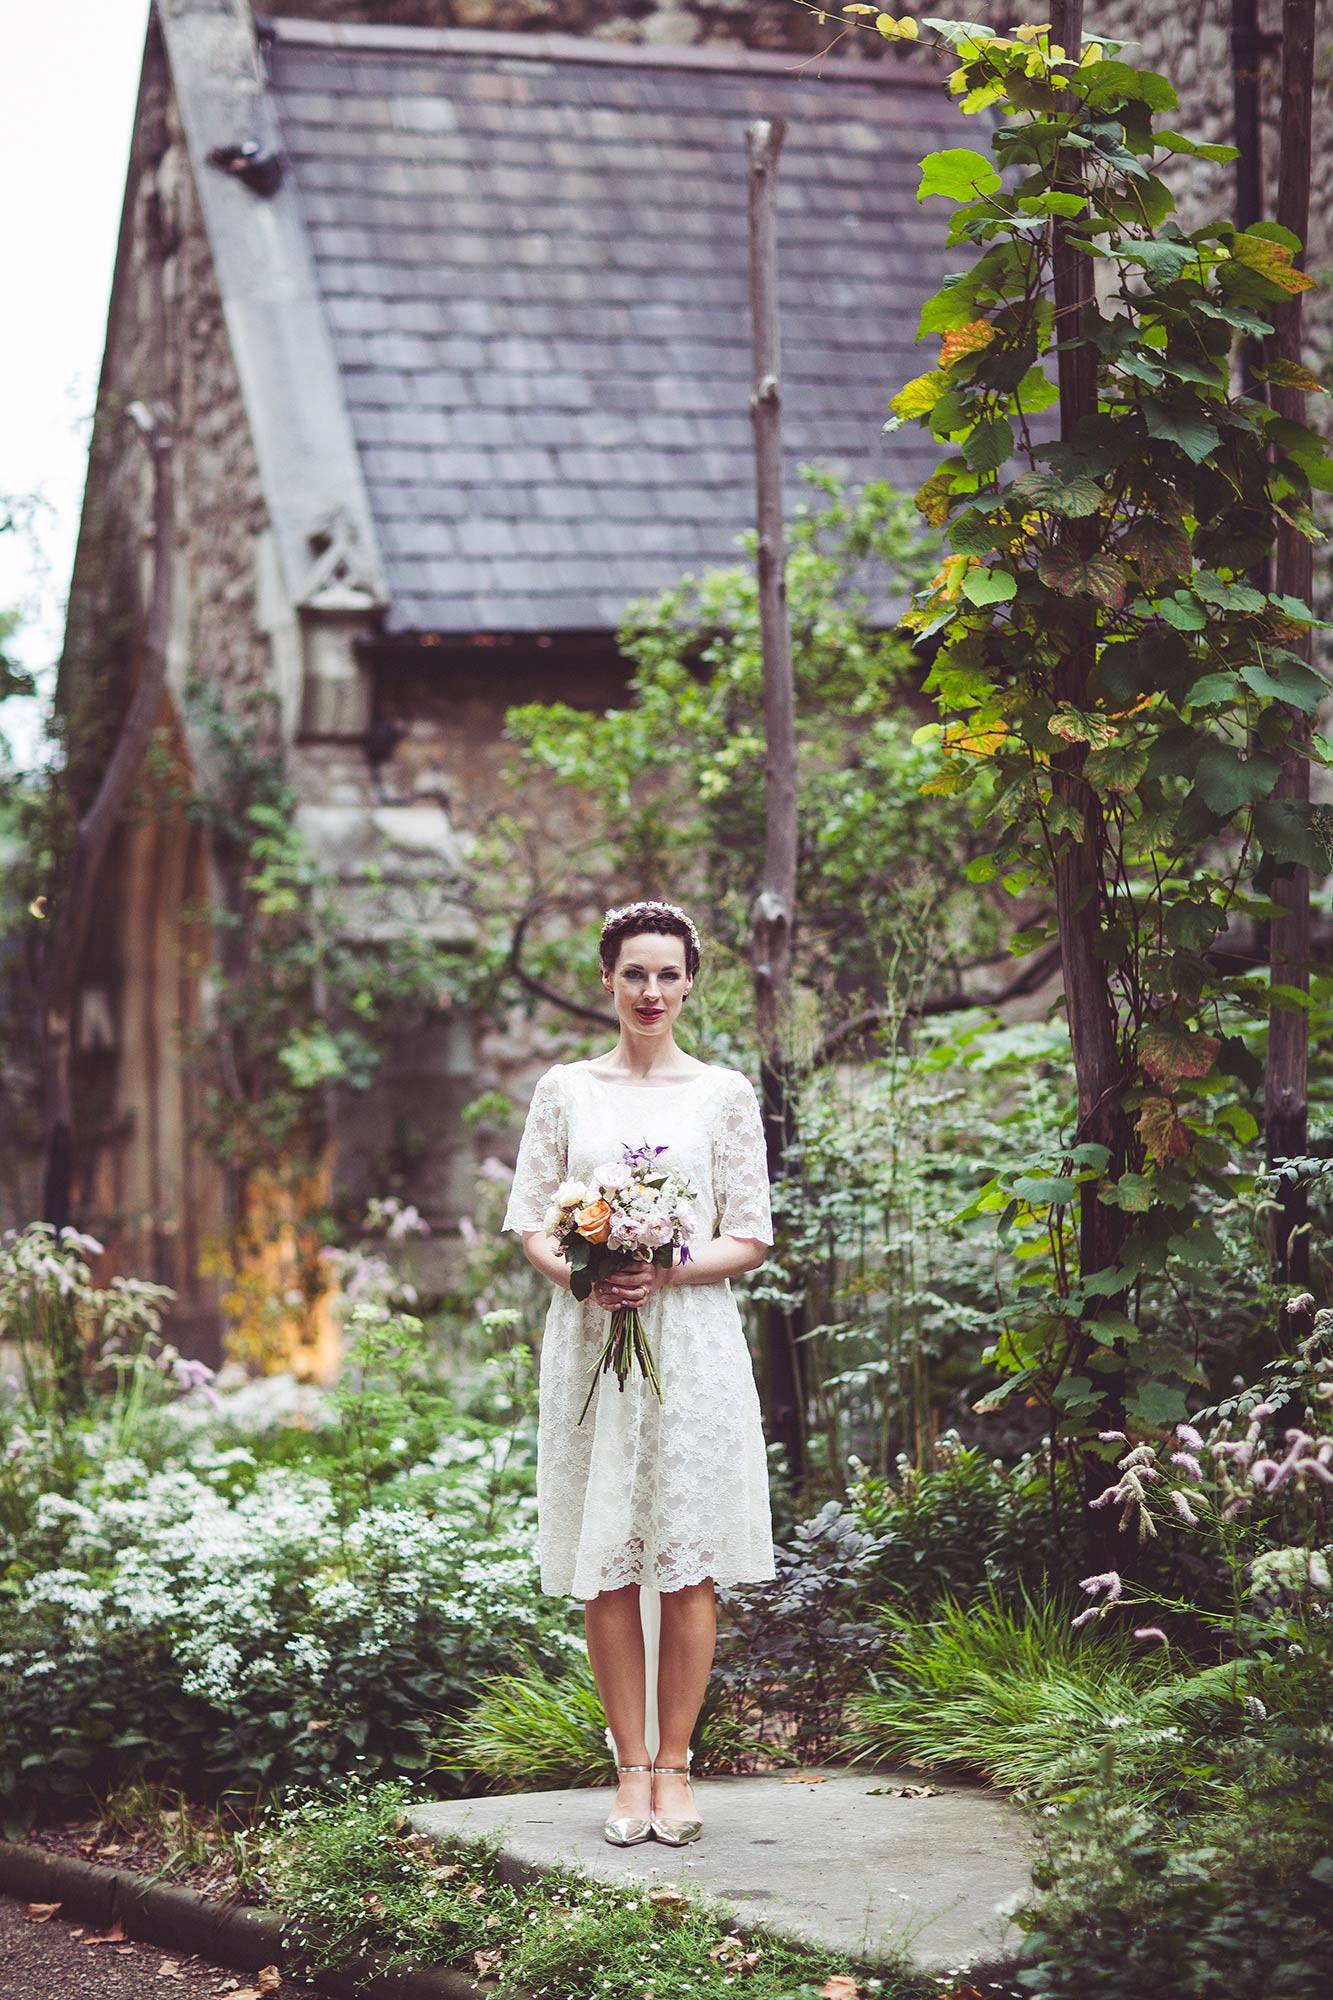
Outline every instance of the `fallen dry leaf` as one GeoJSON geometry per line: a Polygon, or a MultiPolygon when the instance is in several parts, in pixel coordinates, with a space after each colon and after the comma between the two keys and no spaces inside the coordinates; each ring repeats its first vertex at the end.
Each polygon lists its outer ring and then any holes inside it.
{"type": "Polygon", "coordinates": [[[256,1987],[245,1987],[247,1988],[231,1989],[228,1995],[228,2000],[263,2000],[256,1987]]]}
{"type": "Polygon", "coordinates": [[[983,2000],[983,1996],[977,1988],[969,1983],[951,1989],[946,1993],[939,1996],[939,2000],[983,2000]]]}
{"type": "Polygon", "coordinates": [[[178,1960],[164,1958],[159,1965],[157,1972],[157,1978],[184,1978],[178,1960]]]}
{"type": "Polygon", "coordinates": [[[709,1951],[708,1957],[724,1970],[734,1970],[746,1955],[744,1942],[742,1938],[735,1934],[728,1934],[714,1947],[709,1951]]]}
{"type": "Polygon", "coordinates": [[[662,1913],[675,1917],[681,1917],[692,1908],[690,1898],[677,1887],[671,1886],[650,1889],[648,1896],[649,1905],[662,1913]]]}
{"type": "Polygon", "coordinates": [[[931,1785],[909,1784],[892,1789],[892,1795],[903,1798],[912,1799],[941,1796],[938,1788],[931,1785]]]}
{"type": "Polygon", "coordinates": [[[59,1901],[47,1903],[43,1902],[31,1902],[26,1906],[25,1915],[29,1921],[41,1923],[49,1921],[63,1907],[59,1901]]]}
{"type": "Polygon", "coordinates": [[[820,1990],[820,2000],[858,2000],[860,1988],[856,1980],[848,1975],[833,1975],[820,1990]]]}
{"type": "Polygon", "coordinates": [[[493,1971],[501,1964],[504,1954],[502,1948],[475,1950],[473,1954],[475,1969],[479,1975],[485,1976],[493,1971]]]}
{"type": "Polygon", "coordinates": [[[464,1895],[475,1902],[484,1900],[487,1892],[484,1883],[474,1883],[467,1886],[463,1891],[464,1895]]]}
{"type": "Polygon", "coordinates": [[[259,1969],[256,1975],[256,1985],[261,1995],[270,1995],[278,1992],[281,1988],[282,1978],[277,1965],[269,1965],[259,1969]]]}
{"type": "Polygon", "coordinates": [[[803,1772],[799,1772],[782,1777],[782,1783],[787,1784],[803,1784],[812,1785],[824,1783],[828,1781],[826,1777],[822,1775],[803,1772]]]}
{"type": "Polygon", "coordinates": [[[126,1942],[127,1933],[117,1919],[104,1933],[89,1933],[82,1938],[82,1943],[87,1946],[109,1943],[119,1944],[126,1942]]]}
{"type": "Polygon", "coordinates": [[[453,1862],[430,1867],[427,1872],[434,1881],[442,1881],[451,1879],[461,1871],[461,1865],[453,1862]]]}

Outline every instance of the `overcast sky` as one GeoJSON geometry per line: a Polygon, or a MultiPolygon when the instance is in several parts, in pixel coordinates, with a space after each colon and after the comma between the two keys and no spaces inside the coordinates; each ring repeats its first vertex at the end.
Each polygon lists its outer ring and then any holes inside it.
{"type": "MultiPolygon", "coordinates": [[[[57,654],[83,486],[88,434],[100,363],[148,0],[0,0],[0,247],[4,308],[0,315],[0,496],[36,494],[44,501],[34,538],[0,535],[0,607],[21,610],[29,622],[10,650],[47,679],[57,654]]],[[[32,718],[12,717],[6,702],[4,724],[22,756],[32,749],[32,718]]]]}

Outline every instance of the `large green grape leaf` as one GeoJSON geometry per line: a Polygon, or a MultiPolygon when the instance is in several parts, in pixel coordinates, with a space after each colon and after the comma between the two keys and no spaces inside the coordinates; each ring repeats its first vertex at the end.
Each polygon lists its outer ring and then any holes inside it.
{"type": "Polygon", "coordinates": [[[1116,557],[1104,550],[1085,557],[1069,546],[1061,545],[1044,551],[1038,560],[1038,575],[1047,586],[1065,596],[1089,595],[1110,609],[1119,609],[1125,601],[1125,570],[1116,557]]]}

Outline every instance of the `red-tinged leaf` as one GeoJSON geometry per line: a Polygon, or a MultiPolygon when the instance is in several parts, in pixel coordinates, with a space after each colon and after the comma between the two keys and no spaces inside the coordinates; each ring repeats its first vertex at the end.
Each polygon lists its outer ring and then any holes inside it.
{"type": "Polygon", "coordinates": [[[62,1903],[58,1902],[31,1902],[27,1904],[24,1914],[28,1921],[39,1923],[47,1922],[62,1909],[62,1903]]]}
{"type": "Polygon", "coordinates": [[[815,1785],[827,1782],[827,1778],[822,1775],[804,1772],[798,1772],[783,1776],[782,1783],[787,1784],[800,1784],[815,1785]]]}
{"type": "Polygon", "coordinates": [[[1042,582],[1063,596],[1089,596],[1111,609],[1120,609],[1125,599],[1125,572],[1121,563],[1105,550],[1084,558],[1070,547],[1061,545],[1043,551],[1038,561],[1038,573],[1042,582]]]}
{"type": "Polygon", "coordinates": [[[1103,748],[1115,741],[1118,727],[1112,718],[1094,713],[1085,713],[1067,705],[1061,705],[1049,719],[1047,726],[1050,733],[1068,742],[1086,744],[1093,748],[1103,748]]]}
{"type": "Polygon", "coordinates": [[[1192,1031],[1175,1022],[1166,1021],[1145,1028],[1139,1036],[1138,1051],[1141,1068],[1155,1080],[1171,1088],[1183,1080],[1201,1078],[1211,1069],[1220,1047],[1218,1038],[1192,1031]]]}
{"type": "Polygon", "coordinates": [[[1115,544],[1118,555],[1133,562],[1143,583],[1151,589],[1162,583],[1189,576],[1192,569],[1192,554],[1189,539],[1182,529],[1162,521],[1141,519],[1130,526],[1115,544]]]}
{"type": "Polygon", "coordinates": [[[1190,1137],[1180,1119],[1174,1102],[1169,1097],[1153,1096],[1145,1100],[1140,1110],[1137,1129],[1148,1155],[1156,1164],[1165,1165],[1185,1158],[1190,1150],[1190,1137]]]}
{"type": "Polygon", "coordinates": [[[944,371],[964,355],[982,350],[995,339],[995,328],[989,320],[981,318],[950,329],[943,334],[938,367],[944,371]]]}

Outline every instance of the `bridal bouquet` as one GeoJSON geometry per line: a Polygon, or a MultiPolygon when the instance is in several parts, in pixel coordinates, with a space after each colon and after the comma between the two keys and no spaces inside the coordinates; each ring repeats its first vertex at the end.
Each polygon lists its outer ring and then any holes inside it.
{"type": "MultiPolygon", "coordinates": [[[[630,1263],[651,1261],[668,1267],[678,1246],[682,1263],[688,1261],[688,1241],[697,1226],[692,1183],[675,1169],[656,1164],[665,1147],[624,1144],[621,1160],[598,1166],[586,1181],[568,1180],[557,1189],[544,1225],[572,1269],[570,1291],[580,1302],[588,1300],[595,1282],[630,1263]]],[[[626,1307],[612,1312],[609,1336],[593,1367],[593,1382],[579,1419],[581,1424],[592,1401],[599,1374],[614,1372],[621,1392],[635,1363],[659,1401],[663,1392],[638,1308],[626,1307]]]]}

